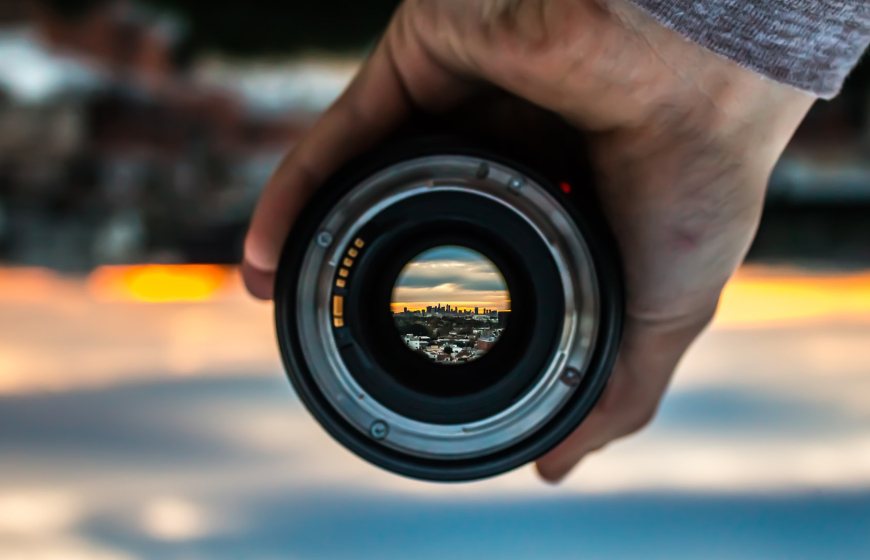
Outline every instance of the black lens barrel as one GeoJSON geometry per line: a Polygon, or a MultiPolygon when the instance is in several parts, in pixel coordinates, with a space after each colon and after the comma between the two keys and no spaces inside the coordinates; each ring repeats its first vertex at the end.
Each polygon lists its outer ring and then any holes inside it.
{"type": "MultiPolygon", "coordinates": [[[[336,440],[370,462],[402,475],[431,480],[467,480],[495,475],[528,462],[547,452],[577,427],[596,402],[610,374],[620,339],[623,311],[623,296],[618,251],[597,210],[591,178],[585,166],[535,167],[535,159],[508,155],[479,143],[453,137],[423,137],[390,144],[352,162],[323,185],[296,222],[284,248],[275,288],[276,325],[281,353],[290,379],[308,409],[336,440]],[[580,233],[596,281],[593,286],[595,333],[580,379],[570,396],[522,440],[484,454],[407,453],[390,440],[389,427],[363,430],[331,398],[318,379],[300,332],[299,312],[310,303],[300,300],[300,272],[311,247],[317,244],[324,219],[341,200],[376,173],[411,160],[432,155],[480,158],[479,174],[486,174],[485,161],[515,170],[520,180],[533,182],[555,199],[580,233]]],[[[433,192],[405,198],[381,210],[353,235],[363,245],[347,278],[330,287],[333,301],[341,300],[341,316],[333,316],[332,333],[337,354],[334,359],[347,370],[366,398],[410,421],[446,426],[478,423],[528,399],[530,392],[544,386],[542,376],[564,344],[566,317],[589,310],[566,308],[564,285],[582,271],[561,270],[553,258],[552,241],[542,236],[533,221],[471,189],[433,192]],[[390,311],[391,291],[401,270],[412,258],[428,248],[454,244],[472,249],[490,259],[503,274],[512,300],[510,324],[492,350],[478,359],[458,366],[442,367],[409,350],[397,335],[390,311]]]]}

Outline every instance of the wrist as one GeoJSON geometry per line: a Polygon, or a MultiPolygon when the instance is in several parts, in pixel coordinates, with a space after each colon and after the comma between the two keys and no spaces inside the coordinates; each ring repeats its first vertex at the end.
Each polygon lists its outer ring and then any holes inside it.
{"type": "MultiPolygon", "coordinates": [[[[762,156],[773,164],[816,99],[812,94],[772,80],[692,42],[657,21],[627,0],[591,0],[604,6],[620,24],[645,45],[662,70],[657,75],[658,84],[653,90],[660,93],[649,98],[644,125],[655,127],[666,127],[671,131],[684,129],[686,135],[695,136],[698,141],[721,143],[717,148],[741,152],[741,159],[758,159],[762,156]]],[[[635,101],[643,103],[640,95],[635,101]]]]}

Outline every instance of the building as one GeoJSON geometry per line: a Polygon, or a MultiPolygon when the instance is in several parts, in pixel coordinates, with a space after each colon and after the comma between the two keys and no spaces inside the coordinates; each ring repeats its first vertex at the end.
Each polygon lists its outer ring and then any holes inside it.
{"type": "Polygon", "coordinates": [[[426,348],[430,345],[430,338],[427,336],[416,336],[411,334],[407,334],[403,336],[403,340],[407,347],[413,350],[420,350],[426,348]]]}
{"type": "Polygon", "coordinates": [[[495,344],[497,339],[493,337],[481,337],[476,341],[475,348],[484,352],[488,352],[495,344]]]}

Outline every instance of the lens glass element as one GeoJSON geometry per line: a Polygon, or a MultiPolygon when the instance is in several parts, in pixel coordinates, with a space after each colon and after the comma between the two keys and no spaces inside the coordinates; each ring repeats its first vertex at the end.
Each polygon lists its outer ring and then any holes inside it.
{"type": "Polygon", "coordinates": [[[437,364],[452,365],[466,363],[482,357],[495,345],[506,327],[510,311],[510,295],[504,277],[494,263],[478,251],[456,245],[445,245],[426,250],[409,261],[401,271],[392,292],[391,312],[400,337],[407,347],[437,364]]]}

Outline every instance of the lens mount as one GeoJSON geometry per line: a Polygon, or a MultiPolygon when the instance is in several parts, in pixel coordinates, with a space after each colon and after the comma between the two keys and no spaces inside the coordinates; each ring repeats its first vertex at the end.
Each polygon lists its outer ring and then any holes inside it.
{"type": "Polygon", "coordinates": [[[544,176],[492,154],[457,150],[405,150],[375,161],[378,165],[339,175],[329,183],[296,226],[283,256],[276,287],[276,318],[282,352],[290,377],[309,409],[338,441],[372,462],[404,475],[435,480],[461,480],[493,475],[533,459],[563,439],[586,415],[603,387],[612,364],[621,325],[621,286],[609,243],[544,176]],[[507,280],[513,300],[509,326],[491,353],[470,364],[448,367],[429,364],[402,346],[388,316],[389,292],[401,267],[423,249],[453,243],[479,251],[496,264],[507,280]]]}

